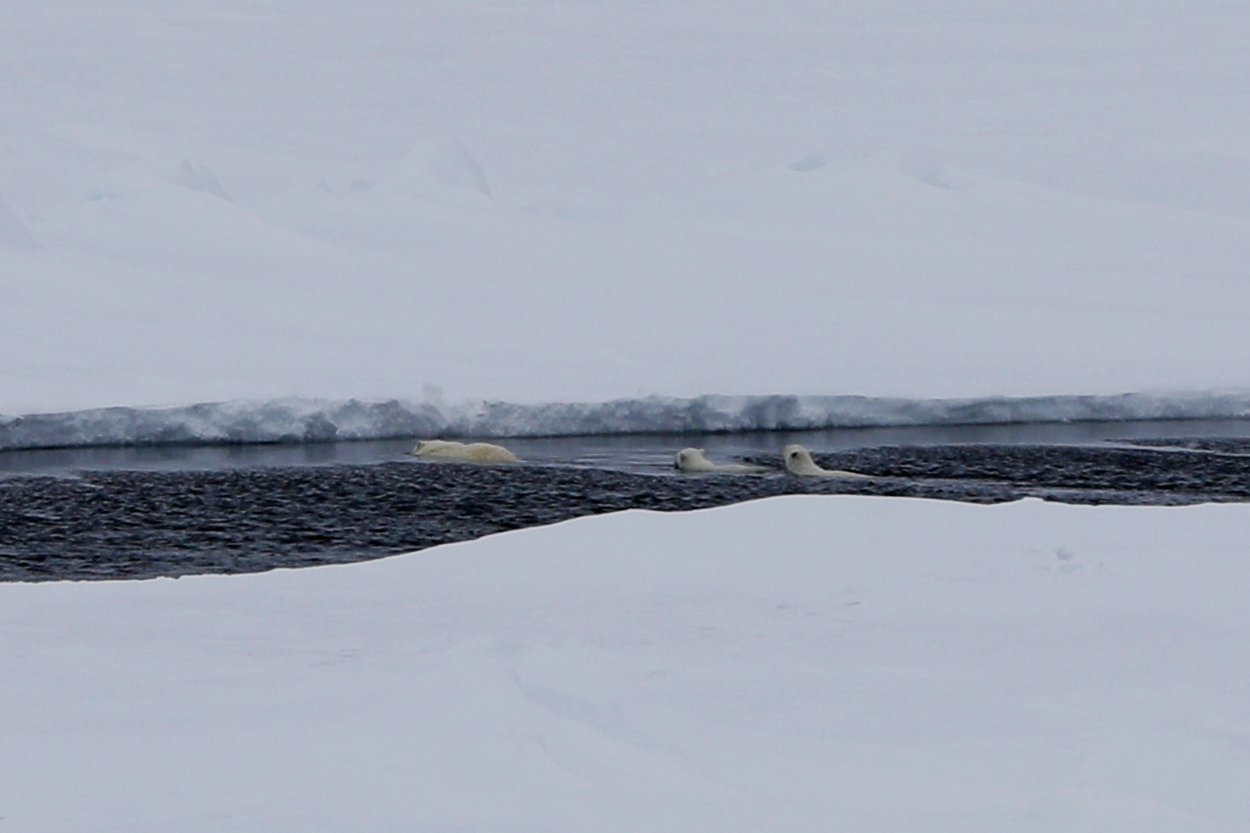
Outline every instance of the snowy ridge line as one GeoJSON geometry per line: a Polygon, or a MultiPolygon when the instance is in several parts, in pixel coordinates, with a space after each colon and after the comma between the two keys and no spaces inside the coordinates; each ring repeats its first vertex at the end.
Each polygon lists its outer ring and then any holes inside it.
{"type": "Polygon", "coordinates": [[[1250,418],[1250,393],[1168,395],[1060,396],[1014,398],[912,399],[853,396],[705,396],[693,398],[652,397],[597,403],[514,404],[502,402],[475,402],[450,407],[387,401],[287,399],[264,402],[236,401],[167,408],[118,407],[0,418],[0,450],[96,446],[291,443],[446,436],[501,437],[807,430],[883,426],[960,425],[1058,422],[1250,418]]]}

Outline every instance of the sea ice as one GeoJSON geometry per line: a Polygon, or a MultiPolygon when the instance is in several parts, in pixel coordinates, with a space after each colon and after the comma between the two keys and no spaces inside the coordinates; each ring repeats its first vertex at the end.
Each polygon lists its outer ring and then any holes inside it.
{"type": "Polygon", "coordinates": [[[769,6],[715,4],[509,7],[477,2],[414,7],[379,2],[233,5],[191,0],[177,12],[107,0],[90,7],[54,0],[7,7],[0,51],[24,71],[0,76],[0,187],[40,249],[5,220],[0,253],[0,412],[15,414],[295,397],[415,401],[424,381],[445,385],[446,401],[593,402],[723,394],[857,395],[908,399],[1021,397],[1247,389],[1250,363],[1250,216],[1247,101],[1237,73],[1250,32],[1250,13],[1239,6],[1063,2],[992,10],[967,0],[940,7],[900,0],[865,7],[800,0],[769,6]]]}
{"type": "Polygon", "coordinates": [[[302,442],[444,436],[511,437],[783,431],[886,426],[1021,424],[1025,423],[1243,419],[1250,417],[1250,394],[1238,393],[1162,396],[996,398],[967,400],[912,400],[859,397],[774,396],[744,397],[707,396],[688,399],[658,397],[597,403],[555,403],[533,405],[499,402],[442,403],[439,386],[424,385],[424,402],[289,399],[208,403],[176,408],[109,408],[0,418],[0,449],[114,445],[302,442]]]}

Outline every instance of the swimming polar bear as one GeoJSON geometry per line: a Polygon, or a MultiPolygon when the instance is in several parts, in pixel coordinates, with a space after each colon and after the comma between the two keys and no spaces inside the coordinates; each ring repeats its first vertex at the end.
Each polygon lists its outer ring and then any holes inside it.
{"type": "Polygon", "coordinates": [[[784,447],[782,454],[787,471],[797,476],[812,477],[864,478],[868,477],[862,474],[839,470],[828,470],[817,465],[813,460],[809,451],[803,446],[796,444],[792,444],[784,447]]]}
{"type": "Polygon", "coordinates": [[[424,440],[419,442],[410,453],[414,456],[437,460],[485,464],[498,463],[517,463],[522,461],[508,449],[498,445],[480,442],[465,444],[457,441],[435,440],[424,440]]]}
{"type": "Polygon", "coordinates": [[[764,468],[746,464],[714,464],[705,457],[702,449],[692,448],[685,448],[678,452],[673,466],[684,472],[698,473],[703,472],[738,473],[760,473],[766,471],[764,468]]]}

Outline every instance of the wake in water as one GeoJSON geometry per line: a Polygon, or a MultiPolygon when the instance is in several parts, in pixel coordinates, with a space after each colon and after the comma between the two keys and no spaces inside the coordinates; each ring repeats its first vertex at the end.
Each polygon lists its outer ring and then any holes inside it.
{"type": "Polygon", "coordinates": [[[804,431],[838,428],[1049,423],[1250,418],[1250,392],[1213,394],[1073,396],[925,400],[852,396],[705,396],[687,399],[654,397],[597,403],[516,404],[501,402],[476,402],[447,407],[399,401],[283,399],[264,402],[238,401],[171,408],[111,408],[0,418],[0,450],[69,447],[198,444],[298,443],[375,439],[447,437],[550,437],[586,435],[716,433],[752,431],[804,431]]]}

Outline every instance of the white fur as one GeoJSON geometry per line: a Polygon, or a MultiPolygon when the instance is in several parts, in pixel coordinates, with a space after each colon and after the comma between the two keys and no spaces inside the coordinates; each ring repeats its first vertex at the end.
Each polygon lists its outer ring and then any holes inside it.
{"type": "Polygon", "coordinates": [[[865,478],[866,475],[840,470],[828,470],[817,465],[813,460],[809,451],[803,446],[796,444],[790,444],[783,449],[782,454],[787,471],[797,476],[814,477],[865,478]]]}
{"type": "Polygon", "coordinates": [[[692,448],[685,448],[678,452],[675,462],[675,467],[684,472],[758,473],[766,470],[760,467],[744,464],[714,464],[705,457],[702,449],[692,448]]]}
{"type": "Polygon", "coordinates": [[[520,462],[519,458],[506,448],[494,444],[479,442],[467,444],[455,441],[437,440],[424,440],[419,442],[410,453],[415,456],[435,460],[488,464],[495,463],[515,463],[520,462]]]}

